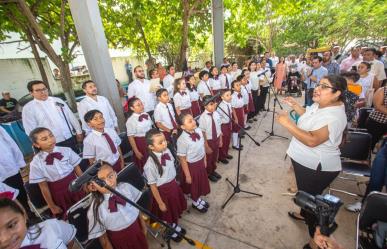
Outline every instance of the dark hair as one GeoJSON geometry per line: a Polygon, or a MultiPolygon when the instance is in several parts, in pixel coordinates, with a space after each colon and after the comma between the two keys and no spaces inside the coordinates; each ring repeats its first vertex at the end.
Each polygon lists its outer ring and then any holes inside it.
{"type": "Polygon", "coordinates": [[[128,110],[129,118],[133,113],[133,111],[129,108],[133,107],[134,103],[138,100],[140,100],[140,99],[136,97],[133,97],[129,99],[128,102],[128,110]]]}
{"type": "Polygon", "coordinates": [[[147,148],[149,156],[150,156],[156,165],[158,170],[159,175],[162,176],[163,172],[163,169],[161,164],[157,157],[154,153],[149,147],[149,145],[153,145],[154,141],[153,142],[153,137],[157,135],[161,135],[163,134],[159,129],[155,128],[152,129],[146,132],[145,136],[148,147],[147,148]]]}
{"type": "Polygon", "coordinates": [[[29,81],[27,84],[27,88],[29,92],[32,92],[33,91],[33,87],[34,85],[43,84],[47,87],[46,83],[45,83],[41,80],[32,80],[34,81],[29,81]]]}
{"type": "Polygon", "coordinates": [[[230,66],[227,64],[223,64],[222,66],[221,64],[220,70],[222,70],[224,68],[228,69],[227,68],[230,66]]]}
{"type": "Polygon", "coordinates": [[[167,66],[167,70],[169,73],[169,70],[173,67],[175,66],[172,64],[167,66]]]}
{"type": "Polygon", "coordinates": [[[231,89],[222,89],[220,92],[220,96],[223,96],[225,93],[230,92],[231,92],[231,89]]]}
{"type": "Polygon", "coordinates": [[[251,72],[247,69],[243,69],[241,72],[241,76],[243,76],[244,77],[246,72],[248,71],[251,72]]]}
{"type": "Polygon", "coordinates": [[[148,74],[150,75],[148,76],[151,76],[155,73],[153,72],[157,72],[157,68],[153,68],[151,69],[150,69],[148,74]]]}
{"type": "Polygon", "coordinates": [[[183,132],[184,130],[182,129],[182,125],[184,125],[184,120],[185,122],[186,117],[190,116],[193,117],[193,115],[189,113],[181,113],[177,118],[177,122],[179,126],[178,131],[177,138],[179,138],[183,132]]]}
{"type": "Polygon", "coordinates": [[[231,65],[232,66],[235,64],[237,64],[237,62],[232,62],[231,65]]]}
{"type": "Polygon", "coordinates": [[[185,82],[184,78],[177,78],[179,79],[175,79],[174,82],[174,94],[178,92],[179,91],[178,86],[183,80],[185,82]]]}
{"type": "Polygon", "coordinates": [[[351,79],[355,82],[356,82],[360,79],[360,75],[356,72],[350,71],[346,72],[341,73],[341,76],[345,78],[351,79]]]}
{"type": "Polygon", "coordinates": [[[236,81],[240,81],[239,82],[244,78],[244,76],[241,72],[241,76],[240,74],[236,79],[236,81]]]}
{"type": "Polygon", "coordinates": [[[95,110],[91,110],[87,112],[84,116],[84,118],[83,116],[85,122],[88,123],[92,120],[97,113],[103,114],[102,113],[102,112],[98,110],[94,109],[95,110]]]}
{"type": "Polygon", "coordinates": [[[206,76],[206,74],[209,75],[209,74],[210,73],[204,70],[202,70],[199,74],[199,79],[202,80],[205,74],[206,76]]]}
{"type": "MultiPolygon", "coordinates": [[[[213,70],[218,67],[212,66],[209,70],[209,76],[210,78],[214,78],[215,76],[214,74],[213,76],[213,70]]],[[[217,78],[218,76],[219,75],[216,76],[217,78]]],[[[215,79],[217,79],[216,77],[215,79]]]]}
{"type": "Polygon", "coordinates": [[[255,65],[257,63],[255,61],[251,61],[248,66],[248,69],[251,73],[251,66],[254,62],[255,65]]]}
{"type": "Polygon", "coordinates": [[[359,64],[364,64],[367,68],[369,71],[371,68],[371,64],[369,62],[363,61],[359,64]]]}
{"type": "Polygon", "coordinates": [[[329,76],[324,76],[323,79],[327,79],[330,83],[334,89],[333,90],[332,88],[333,92],[339,91],[341,92],[339,98],[339,100],[345,103],[345,93],[347,90],[347,82],[344,77],[337,75],[327,75],[329,76]]]}
{"type": "Polygon", "coordinates": [[[375,52],[375,55],[379,58],[383,56],[383,52],[378,50],[375,52]]]}
{"type": "MultiPolygon", "coordinates": [[[[34,129],[30,132],[29,137],[29,138],[33,144],[37,142],[37,135],[45,131],[47,131],[51,132],[51,130],[47,128],[43,127],[38,127],[34,129]]],[[[41,150],[40,149],[34,146],[33,145],[34,152],[37,153],[41,150]]]]}
{"type": "Polygon", "coordinates": [[[142,66],[138,65],[135,67],[134,66],[133,72],[137,72],[135,71],[139,68],[142,68],[142,66]]]}
{"type": "Polygon", "coordinates": [[[314,56],[312,60],[315,60],[316,59],[320,61],[318,62],[322,62],[322,57],[320,56],[314,56]]]}
{"type": "Polygon", "coordinates": [[[370,50],[375,56],[377,51],[375,48],[374,48],[367,48],[363,51],[365,52],[369,52],[370,50]]]}
{"type": "Polygon", "coordinates": [[[213,103],[216,101],[214,100],[212,95],[205,95],[203,98],[202,102],[203,106],[207,106],[208,104],[213,103]]]}
{"type": "Polygon", "coordinates": [[[168,92],[167,89],[163,88],[161,88],[157,90],[156,93],[156,97],[159,97],[163,94],[161,93],[168,92]]]}
{"type": "Polygon", "coordinates": [[[207,61],[206,60],[205,65],[210,64],[211,64],[211,61],[207,61]]]}
{"type": "MultiPolygon", "coordinates": [[[[83,90],[84,89],[85,89],[88,83],[95,83],[91,80],[87,80],[83,82],[81,86],[83,90]]],[[[116,81],[117,83],[117,78],[116,81]]]]}
{"type": "Polygon", "coordinates": [[[190,92],[191,91],[196,91],[196,87],[195,85],[191,85],[189,82],[192,77],[196,78],[195,77],[193,74],[189,74],[191,75],[188,75],[185,77],[186,85],[190,92]]]}
{"type": "Polygon", "coordinates": [[[239,75],[236,80],[232,81],[231,85],[232,93],[233,91],[234,86],[236,83],[240,83],[239,75]]]}

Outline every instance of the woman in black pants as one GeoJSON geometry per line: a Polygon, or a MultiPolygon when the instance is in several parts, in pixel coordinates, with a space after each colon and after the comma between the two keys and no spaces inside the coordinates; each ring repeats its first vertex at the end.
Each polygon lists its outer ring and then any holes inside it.
{"type": "MultiPolygon", "coordinates": [[[[341,170],[341,165],[339,145],[341,144],[343,131],[345,130],[347,123],[344,104],[344,93],[347,87],[346,81],[343,77],[334,75],[323,77],[314,91],[313,98],[314,104],[305,109],[300,105],[291,97],[285,98],[284,102],[293,108],[300,116],[297,125],[290,119],[287,113],[280,113],[277,118],[278,122],[288,130],[293,136],[287,152],[293,164],[298,191],[304,191],[314,196],[322,193],[333,181],[337,177],[341,170]]],[[[303,220],[308,225],[310,236],[313,237],[317,223],[316,217],[304,210],[299,213],[293,212],[289,212],[289,216],[296,220],[303,220]]],[[[304,248],[310,248],[308,243],[304,248]]]]}
{"type": "Polygon", "coordinates": [[[267,94],[268,94],[270,85],[270,75],[271,77],[270,69],[268,68],[266,68],[266,60],[264,59],[262,59],[261,64],[260,62],[261,68],[258,72],[260,74],[261,74],[266,71],[266,73],[265,73],[259,77],[260,87],[259,106],[259,111],[264,111],[266,110],[265,106],[267,94]]]}
{"type": "Polygon", "coordinates": [[[371,112],[366,123],[366,127],[368,131],[372,136],[372,141],[371,145],[373,150],[375,146],[383,134],[387,133],[387,85],[378,89],[374,95],[373,102],[375,110],[371,112]]]}

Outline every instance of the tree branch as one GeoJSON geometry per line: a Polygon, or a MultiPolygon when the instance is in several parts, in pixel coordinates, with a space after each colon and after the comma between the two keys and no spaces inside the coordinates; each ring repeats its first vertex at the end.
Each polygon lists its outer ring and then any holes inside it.
{"type": "Polygon", "coordinates": [[[69,56],[72,56],[75,49],[79,44],[79,42],[77,39],[72,45],[69,51],[69,56]]]}
{"type": "Polygon", "coordinates": [[[17,53],[21,52],[30,48],[32,47],[30,45],[24,48],[19,48],[18,46],[17,51],[18,49],[17,53]]]}
{"type": "Polygon", "coordinates": [[[28,42],[28,40],[24,40],[20,39],[22,40],[8,41],[4,42],[0,42],[0,44],[3,44],[1,45],[6,44],[10,44],[24,42],[28,42]]]}
{"type": "Polygon", "coordinates": [[[194,2],[189,10],[189,14],[190,16],[192,12],[197,10],[196,8],[201,4],[203,3],[203,0],[198,0],[194,1],[194,2]]]}

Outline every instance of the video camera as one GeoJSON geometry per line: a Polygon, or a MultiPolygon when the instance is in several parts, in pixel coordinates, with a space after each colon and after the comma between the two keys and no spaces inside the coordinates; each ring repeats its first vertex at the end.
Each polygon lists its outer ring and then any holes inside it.
{"type": "Polygon", "coordinates": [[[323,195],[318,195],[314,196],[310,194],[303,191],[298,191],[294,199],[294,203],[306,211],[314,215],[317,221],[315,225],[320,227],[320,230],[323,235],[328,236],[334,232],[338,225],[335,221],[335,217],[339,209],[343,204],[339,198],[335,196],[327,194],[323,195]]]}

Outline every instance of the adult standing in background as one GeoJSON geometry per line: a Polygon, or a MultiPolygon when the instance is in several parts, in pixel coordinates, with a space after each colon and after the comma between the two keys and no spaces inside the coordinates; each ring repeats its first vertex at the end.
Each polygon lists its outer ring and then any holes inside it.
{"type": "Polygon", "coordinates": [[[168,92],[168,96],[169,94],[170,99],[172,99],[174,94],[174,86],[175,76],[174,78],[175,72],[175,68],[173,65],[169,65],[167,68],[167,70],[168,74],[164,77],[163,82],[163,88],[165,88],[168,92]]]}
{"type": "Polygon", "coordinates": [[[362,58],[360,54],[360,47],[358,46],[356,47],[352,47],[351,50],[351,55],[343,60],[342,61],[340,65],[340,70],[341,72],[345,71],[349,71],[353,69],[352,68],[354,65],[356,68],[356,64],[361,62],[362,60],[362,58]]]}
{"type": "Polygon", "coordinates": [[[323,53],[323,64],[322,64],[328,71],[328,75],[339,75],[340,73],[340,67],[338,63],[334,60],[332,58],[332,52],[328,51],[327,51],[323,53]]]}
{"type": "Polygon", "coordinates": [[[313,104],[313,96],[314,90],[316,86],[320,81],[322,78],[328,75],[328,70],[324,67],[322,65],[322,58],[319,56],[317,56],[312,59],[312,67],[311,69],[307,71],[307,93],[305,97],[306,99],[306,106],[309,106],[313,104]]]}
{"type": "Polygon", "coordinates": [[[128,81],[129,83],[133,81],[132,66],[127,59],[125,62],[125,69],[128,76],[128,81]]]}
{"type": "Polygon", "coordinates": [[[10,92],[8,91],[3,91],[2,94],[3,99],[0,100],[0,116],[3,116],[12,112],[17,109],[18,102],[16,99],[12,98],[10,92]]]}
{"type": "Polygon", "coordinates": [[[271,52],[270,60],[271,60],[273,64],[273,68],[275,68],[279,61],[279,57],[277,56],[276,55],[274,51],[271,52]]]}
{"type": "Polygon", "coordinates": [[[78,142],[82,142],[83,138],[82,130],[78,120],[65,102],[60,98],[48,96],[48,90],[45,83],[40,80],[36,80],[28,82],[27,87],[28,90],[33,97],[33,100],[29,102],[23,107],[22,114],[22,120],[25,131],[27,135],[34,129],[38,127],[43,127],[51,130],[55,137],[58,145],[59,146],[72,148],[75,152],[79,152],[77,145],[78,142]],[[75,135],[73,134],[75,129],[75,135]]]}
{"type": "Polygon", "coordinates": [[[286,79],[286,66],[284,57],[281,57],[277,65],[276,66],[275,75],[274,86],[276,90],[277,94],[282,94],[282,84],[286,79]]]}
{"type": "Polygon", "coordinates": [[[374,48],[368,48],[364,50],[363,61],[370,63],[372,69],[369,71],[375,75],[377,80],[376,81],[374,85],[375,90],[376,90],[380,87],[383,80],[386,79],[386,74],[384,68],[384,64],[378,60],[375,59],[376,53],[376,49],[374,48]]]}
{"type": "Polygon", "coordinates": [[[156,68],[160,79],[162,81],[166,75],[167,74],[166,70],[162,65],[160,62],[156,64],[156,68]]]}

